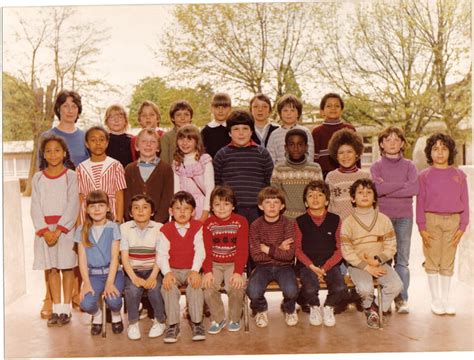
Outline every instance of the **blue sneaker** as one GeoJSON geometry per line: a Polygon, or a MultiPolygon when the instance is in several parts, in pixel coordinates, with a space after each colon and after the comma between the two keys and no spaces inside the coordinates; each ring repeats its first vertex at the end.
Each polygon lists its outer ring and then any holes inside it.
{"type": "Polygon", "coordinates": [[[226,320],[225,319],[218,323],[214,321],[212,321],[211,325],[208,330],[208,333],[211,334],[217,334],[224,328],[226,324],[226,320]]]}
{"type": "Polygon", "coordinates": [[[228,331],[232,332],[236,332],[240,330],[241,327],[240,322],[233,322],[231,321],[228,326],[228,331]]]}

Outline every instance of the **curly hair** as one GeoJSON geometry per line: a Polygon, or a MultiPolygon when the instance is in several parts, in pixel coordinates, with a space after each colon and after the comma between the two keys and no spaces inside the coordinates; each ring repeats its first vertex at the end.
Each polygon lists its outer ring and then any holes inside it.
{"type": "Polygon", "coordinates": [[[425,148],[424,150],[427,161],[429,165],[433,165],[433,160],[431,155],[432,149],[438,141],[439,141],[449,149],[448,165],[453,165],[455,157],[457,153],[456,147],[454,139],[450,136],[446,134],[438,132],[432,135],[427,139],[425,148]]]}
{"type": "Polygon", "coordinates": [[[44,152],[47,144],[52,141],[59,143],[63,150],[66,154],[63,160],[64,166],[72,170],[75,170],[75,165],[72,161],[70,157],[70,153],[67,144],[63,138],[52,134],[45,137],[41,140],[40,148],[39,150],[40,160],[39,169],[42,170],[46,169],[48,167],[48,163],[44,157],[44,152]]]}
{"type": "Polygon", "coordinates": [[[342,145],[348,145],[352,147],[355,151],[358,158],[362,155],[364,150],[363,139],[359,134],[352,130],[345,128],[337,131],[333,134],[329,142],[328,147],[329,154],[333,159],[337,161],[337,153],[339,149],[342,145]]]}

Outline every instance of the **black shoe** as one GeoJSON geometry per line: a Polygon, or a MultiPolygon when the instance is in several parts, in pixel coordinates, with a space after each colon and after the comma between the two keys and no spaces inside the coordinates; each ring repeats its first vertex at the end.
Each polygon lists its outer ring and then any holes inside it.
{"type": "Polygon", "coordinates": [[[58,325],[61,326],[68,324],[70,322],[71,318],[72,315],[70,314],[61,313],[59,316],[58,321],[58,325]]]}
{"type": "Polygon", "coordinates": [[[310,306],[307,304],[303,305],[301,305],[301,308],[302,312],[306,313],[310,313],[310,306]]]}
{"type": "Polygon", "coordinates": [[[52,313],[52,314],[48,321],[47,322],[47,326],[50,327],[56,326],[58,325],[59,317],[57,313],[52,313]]]}
{"type": "Polygon", "coordinates": [[[118,321],[120,322],[112,322],[112,331],[114,334],[118,334],[122,333],[124,328],[122,320],[118,321]]]}
{"type": "Polygon", "coordinates": [[[102,324],[92,324],[91,327],[91,335],[97,335],[101,334],[102,330],[102,324]]]}

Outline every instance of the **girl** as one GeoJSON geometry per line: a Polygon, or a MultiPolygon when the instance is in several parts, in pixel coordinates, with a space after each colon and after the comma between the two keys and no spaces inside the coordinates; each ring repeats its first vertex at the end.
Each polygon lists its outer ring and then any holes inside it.
{"type": "Polygon", "coordinates": [[[44,138],[40,146],[40,171],[33,176],[32,183],[31,214],[36,234],[34,248],[34,257],[33,270],[46,270],[46,278],[50,288],[53,305],[52,314],[48,321],[47,326],[64,325],[70,322],[71,314],[71,304],[74,274],[72,269],[77,265],[76,255],[73,249],[73,230],[78,214],[79,208],[77,179],[67,146],[63,139],[54,135],[50,135],[44,138]],[[62,273],[63,303],[61,303],[61,279],[60,272],[62,273]]]}
{"type": "Polygon", "coordinates": [[[121,105],[115,104],[108,107],[105,114],[105,124],[109,130],[109,142],[106,153],[109,156],[119,161],[124,168],[131,162],[136,160],[136,155],[131,143],[132,135],[126,133],[128,122],[127,116],[124,108],[121,105]]]}
{"type": "MultiPolygon", "coordinates": [[[[157,134],[159,139],[166,133],[158,127],[160,126],[161,115],[159,107],[153,101],[145,100],[140,106],[138,110],[138,121],[142,129],[149,128],[154,129],[157,134]]],[[[131,145],[132,149],[135,153],[134,158],[138,160],[139,154],[136,143],[137,139],[136,136],[132,138],[131,145]]]]}
{"type": "Polygon", "coordinates": [[[214,186],[214,175],[212,159],[208,154],[204,154],[204,149],[201,137],[198,128],[193,125],[187,125],[177,130],[176,149],[172,166],[174,173],[174,193],[182,190],[191,193],[196,201],[196,206],[195,219],[205,222],[209,214],[210,202],[210,196],[214,186]]]}
{"type": "Polygon", "coordinates": [[[122,302],[121,294],[124,287],[124,276],[119,264],[119,250],[120,232],[117,224],[111,221],[113,217],[109,205],[108,195],[103,191],[91,191],[87,196],[85,201],[86,207],[86,215],[84,223],[77,229],[74,239],[78,244],[79,266],[83,281],[83,285],[80,295],[81,301],[80,305],[83,310],[93,316],[91,331],[91,335],[99,335],[102,330],[102,312],[97,303],[104,292],[106,302],[112,313],[112,329],[115,334],[123,332],[123,325],[120,313],[122,302]]]}
{"type": "Polygon", "coordinates": [[[363,141],[360,135],[354,131],[347,129],[341,129],[334,133],[329,142],[328,148],[330,156],[339,163],[339,168],[329,172],[326,177],[326,183],[330,186],[331,196],[328,211],[337,214],[343,220],[349,216],[353,211],[349,190],[354,181],[363,178],[370,178],[370,174],[356,167],[356,163],[360,158],[364,149],[363,141]]]}
{"type": "Polygon", "coordinates": [[[119,223],[123,221],[124,203],[123,196],[123,191],[126,187],[126,183],[124,173],[124,169],[120,162],[107,156],[106,152],[109,141],[109,135],[104,128],[97,126],[93,126],[87,131],[85,137],[86,145],[91,154],[90,158],[79,165],[77,169],[77,174],[79,185],[79,190],[81,201],[81,206],[80,221],[83,222],[85,215],[85,198],[92,190],[102,190],[106,192],[110,200],[111,209],[115,219],[119,223]]]}
{"type": "Polygon", "coordinates": [[[419,173],[419,193],[417,197],[416,220],[423,242],[423,250],[425,257],[424,267],[427,274],[432,299],[431,310],[434,314],[439,315],[447,314],[454,315],[456,310],[449,301],[450,284],[453,272],[457,246],[469,222],[469,208],[466,176],[463,171],[453,166],[456,153],[454,140],[448,135],[440,133],[435,133],[426,141],[425,153],[427,161],[430,167],[419,173]],[[439,286],[439,281],[441,285],[441,292],[439,286]]]}
{"type": "Polygon", "coordinates": [[[408,301],[408,288],[410,280],[409,261],[413,220],[413,196],[418,193],[418,174],[413,162],[403,157],[403,150],[406,142],[403,131],[399,127],[389,126],[379,134],[378,141],[381,155],[381,159],[374,163],[370,169],[379,197],[380,211],[389,217],[395,230],[397,241],[395,268],[404,285],[402,292],[395,299],[395,306],[398,313],[409,313],[408,301]]]}

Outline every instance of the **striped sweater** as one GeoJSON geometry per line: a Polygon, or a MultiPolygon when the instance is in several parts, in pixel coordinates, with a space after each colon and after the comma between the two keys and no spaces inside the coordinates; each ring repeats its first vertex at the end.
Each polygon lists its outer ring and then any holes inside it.
{"type": "Polygon", "coordinates": [[[215,186],[225,184],[230,186],[234,190],[239,207],[253,207],[257,205],[257,196],[259,191],[264,187],[270,185],[270,181],[273,169],[273,162],[267,150],[263,147],[251,142],[250,146],[238,147],[231,145],[226,146],[218,151],[213,160],[215,181],[215,186]]]}
{"type": "Polygon", "coordinates": [[[121,223],[120,230],[122,238],[120,250],[129,252],[129,260],[131,267],[135,270],[151,270],[155,262],[160,231],[162,224],[152,221],[150,221],[146,228],[141,230],[133,220],[122,224],[121,223]]]}

